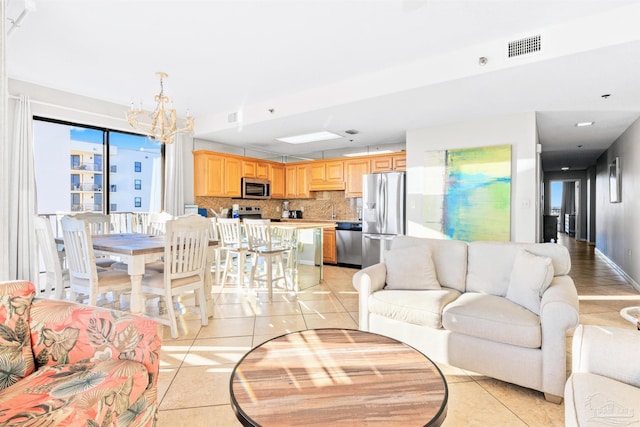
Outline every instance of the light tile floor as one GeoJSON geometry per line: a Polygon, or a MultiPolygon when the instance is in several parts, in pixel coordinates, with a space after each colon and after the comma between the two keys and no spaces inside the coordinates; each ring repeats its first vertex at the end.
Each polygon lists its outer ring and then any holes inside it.
{"type": "MultiPolygon", "coordinates": [[[[358,302],[357,295],[350,282],[355,269],[327,266],[324,270],[324,278],[321,284],[300,292],[297,296],[280,292],[274,294],[274,303],[268,303],[264,293],[257,296],[231,286],[214,289],[215,306],[214,315],[208,326],[202,327],[195,315],[186,315],[181,319],[179,339],[172,340],[166,327],[165,332],[159,380],[160,408],[157,421],[160,427],[195,426],[240,426],[229,405],[229,376],[236,362],[252,347],[268,339],[292,331],[308,328],[331,327],[358,328],[358,302]]],[[[449,366],[439,365],[446,377],[449,388],[448,414],[443,426],[564,426],[564,406],[546,402],[541,393],[449,366]]],[[[592,246],[561,235],[560,243],[568,247],[572,257],[572,276],[576,284],[580,298],[580,318],[582,323],[611,325],[633,328],[631,324],[620,317],[619,310],[625,306],[640,305],[640,294],[601,257],[595,254],[592,246]]],[[[567,340],[569,348],[569,368],[571,336],[567,340]]]]}

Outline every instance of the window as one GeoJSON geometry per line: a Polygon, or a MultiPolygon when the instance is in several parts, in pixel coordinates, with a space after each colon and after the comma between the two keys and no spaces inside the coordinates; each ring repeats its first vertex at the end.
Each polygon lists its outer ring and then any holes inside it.
{"type": "Polygon", "coordinates": [[[161,145],[151,142],[143,136],[84,126],[80,124],[64,122],[34,117],[34,153],[38,214],[50,214],[89,210],[109,213],[119,207],[119,212],[148,212],[161,210],[162,196],[162,158],[161,145]],[[135,191],[131,185],[131,177],[134,172],[138,172],[139,188],[135,191]],[[141,184],[143,180],[145,183],[144,190],[141,184]]]}
{"type": "Polygon", "coordinates": [[[134,182],[134,189],[136,190],[140,190],[142,189],[141,180],[139,179],[135,179],[134,182]]]}

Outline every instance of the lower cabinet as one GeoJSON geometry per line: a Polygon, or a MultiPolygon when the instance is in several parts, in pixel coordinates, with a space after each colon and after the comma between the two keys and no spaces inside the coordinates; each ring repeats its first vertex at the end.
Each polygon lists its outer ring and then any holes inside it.
{"type": "Polygon", "coordinates": [[[323,264],[337,264],[336,236],[335,229],[331,228],[323,229],[323,264]]]}

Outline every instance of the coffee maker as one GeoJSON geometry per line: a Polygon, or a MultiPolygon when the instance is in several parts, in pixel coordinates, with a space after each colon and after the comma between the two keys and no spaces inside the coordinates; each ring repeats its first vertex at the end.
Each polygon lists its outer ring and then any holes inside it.
{"type": "Polygon", "coordinates": [[[282,218],[289,218],[290,216],[289,207],[288,209],[289,203],[289,201],[283,201],[282,216],[282,218]]]}

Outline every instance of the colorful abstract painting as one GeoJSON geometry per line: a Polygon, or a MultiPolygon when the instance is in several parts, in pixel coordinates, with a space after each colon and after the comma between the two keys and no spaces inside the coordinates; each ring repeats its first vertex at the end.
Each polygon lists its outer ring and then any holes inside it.
{"type": "Polygon", "coordinates": [[[427,157],[427,169],[434,187],[427,199],[430,206],[425,206],[425,218],[433,231],[437,231],[444,238],[468,241],[486,240],[497,241],[510,241],[511,162],[511,145],[496,146],[448,150],[429,153],[427,157]]]}

